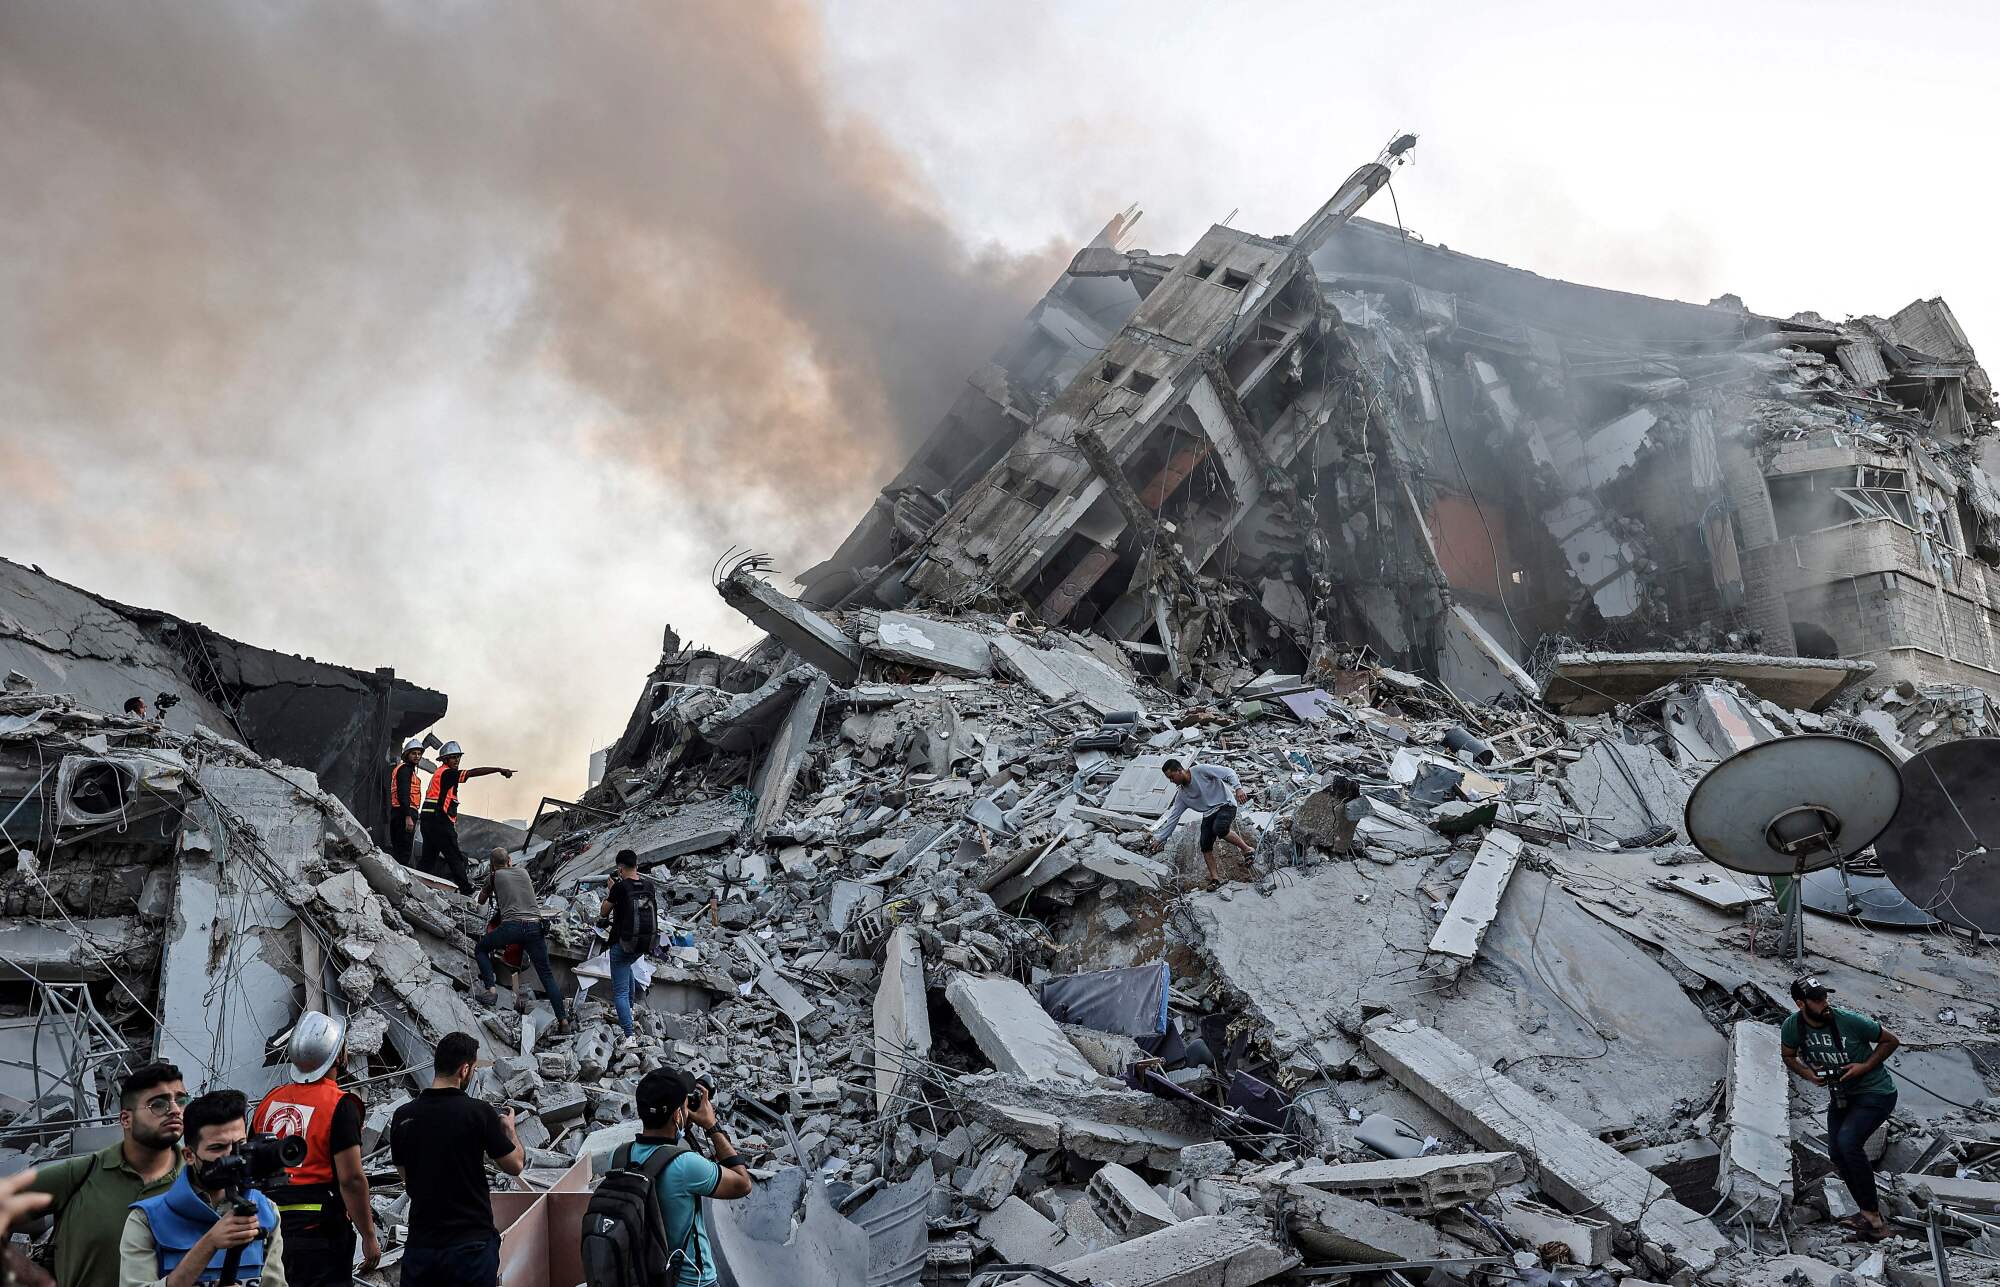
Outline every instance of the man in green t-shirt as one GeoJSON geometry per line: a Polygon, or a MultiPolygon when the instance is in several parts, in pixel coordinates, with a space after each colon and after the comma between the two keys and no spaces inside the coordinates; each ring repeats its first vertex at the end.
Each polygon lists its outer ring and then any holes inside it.
{"type": "Polygon", "coordinates": [[[121,1083],[120,1110],[123,1139],[97,1152],[41,1166],[29,1188],[52,1196],[55,1221],[53,1274],[61,1287],[119,1287],[119,1240],[133,1202],[165,1191],[179,1177],[183,1109],[189,1102],[180,1071],[169,1063],[151,1063],[133,1070],[121,1083]]]}
{"type": "Polygon", "coordinates": [[[1897,1101],[1897,1086],[1883,1063],[1900,1042],[1874,1018],[1829,1004],[1830,989],[1816,976],[1806,975],[1793,981],[1790,994],[1800,1008],[1781,1024],[1782,1057],[1789,1069],[1829,1092],[1827,1137],[1830,1156],[1861,1212],[1850,1223],[1872,1241],[1888,1237],[1891,1229],[1879,1212],[1873,1168],[1865,1152],[1866,1141],[1892,1113],[1897,1101]]]}

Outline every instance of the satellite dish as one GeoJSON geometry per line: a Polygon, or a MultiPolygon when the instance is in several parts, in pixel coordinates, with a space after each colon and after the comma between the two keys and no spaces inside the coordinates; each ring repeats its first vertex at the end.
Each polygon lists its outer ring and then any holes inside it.
{"type": "Polygon", "coordinates": [[[1895,818],[1903,787],[1894,761],[1878,749],[1851,738],[1812,733],[1757,743],[1719,763],[1698,782],[1685,807],[1685,828],[1693,843],[1712,861],[1737,872],[1769,876],[1791,876],[1833,865],[1863,851],[1895,818]]]}
{"type": "Polygon", "coordinates": [[[1980,932],[2000,933],[2000,873],[1982,838],[2000,834],[2000,738],[1974,738],[1939,744],[1912,757],[1902,768],[1903,805],[1877,847],[1877,859],[1891,882],[1917,907],[1950,924],[1980,932]]]}
{"type": "MultiPolygon", "coordinates": [[[[1832,917],[1855,920],[1865,925],[1895,928],[1926,928],[1936,925],[1937,919],[1914,904],[1885,876],[1870,870],[1857,870],[1859,863],[1809,872],[1802,880],[1804,906],[1810,910],[1832,917]]],[[[1877,855],[1894,830],[1894,825],[1875,842],[1877,855]]]]}

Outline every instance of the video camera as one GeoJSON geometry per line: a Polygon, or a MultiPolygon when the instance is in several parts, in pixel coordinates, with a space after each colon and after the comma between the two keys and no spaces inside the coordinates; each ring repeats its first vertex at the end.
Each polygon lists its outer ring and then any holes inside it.
{"type": "Polygon", "coordinates": [[[309,1151],[304,1136],[298,1135],[254,1134],[245,1139],[229,1157],[205,1165],[203,1179],[239,1198],[242,1193],[280,1175],[288,1168],[303,1164],[309,1151]]]}

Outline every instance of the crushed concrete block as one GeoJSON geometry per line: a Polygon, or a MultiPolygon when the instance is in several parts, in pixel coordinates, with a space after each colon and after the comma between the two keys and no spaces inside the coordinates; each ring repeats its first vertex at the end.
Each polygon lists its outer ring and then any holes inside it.
{"type": "Polygon", "coordinates": [[[1527,1172],[1521,1157],[1512,1151],[1468,1154],[1435,1154],[1421,1157],[1346,1164],[1305,1166],[1286,1174],[1287,1183],[1302,1184],[1407,1214],[1429,1216],[1467,1203],[1481,1201],[1502,1187],[1522,1181],[1527,1172]]]}
{"type": "Polygon", "coordinates": [[[1502,1206],[1500,1223],[1521,1242],[1530,1247],[1539,1247],[1551,1242],[1560,1242],[1568,1248],[1570,1262],[1586,1266],[1602,1265],[1611,1258],[1616,1230],[1611,1223],[1586,1216],[1568,1214],[1536,1202],[1521,1199],[1507,1202],[1502,1206]]]}
{"type": "Polygon", "coordinates": [[[1372,1027],[1363,1035],[1367,1051],[1396,1081],[1483,1145],[1518,1151],[1531,1168],[1537,1184],[1569,1209],[1586,1212],[1601,1207],[1606,1215],[1667,1249],[1697,1274],[1705,1272],[1734,1246],[1715,1225],[1666,1195],[1659,1180],[1507,1077],[1483,1065],[1437,1030],[1404,1023],[1372,1027]]]}
{"type": "Polygon", "coordinates": [[[967,1201],[984,1210],[995,1210],[1018,1186],[1028,1160],[1026,1152],[1007,1139],[997,1139],[986,1150],[972,1169],[971,1177],[961,1188],[967,1201]]]}
{"type": "Polygon", "coordinates": [[[914,1060],[928,1059],[932,1044],[921,954],[914,931],[907,925],[899,925],[889,937],[885,950],[884,963],[873,1006],[873,1053],[877,1112],[888,1113],[914,1060]]]}
{"type": "Polygon", "coordinates": [[[2000,1213],[2000,1183],[1917,1174],[1904,1174],[1896,1178],[1906,1192],[1913,1192],[1920,1187],[1927,1189],[1939,1204],[1959,1210],[1976,1213],[2000,1213]]]}
{"type": "Polygon", "coordinates": [[[553,1126],[583,1117],[588,1110],[588,1096],[583,1087],[574,1084],[545,1086],[537,1101],[537,1113],[546,1124],[553,1126]]]}
{"type": "Polygon", "coordinates": [[[1064,1240],[1063,1231],[1057,1224],[1018,1197],[1009,1196],[996,1208],[981,1218],[978,1227],[979,1235],[991,1242],[999,1256],[1006,1262],[1039,1265],[1049,1265],[1064,1240]]]}
{"type": "Polygon", "coordinates": [[[1055,1271],[1077,1281],[1104,1287],[1247,1287],[1268,1280],[1298,1264],[1300,1258],[1279,1245],[1259,1224],[1228,1216],[1206,1216],[1172,1225],[1145,1236],[1052,1267],[1055,1271]]]}
{"type": "Polygon", "coordinates": [[[1731,1026],[1724,1103],[1727,1121],[1721,1142],[1720,1186],[1739,1210],[1749,1212],[1754,1223],[1768,1227],[1790,1203],[1793,1189],[1789,1110],[1790,1076],[1781,1059],[1778,1027],[1741,1019],[1731,1026]]]}
{"type": "Polygon", "coordinates": [[[861,648],[827,620],[748,571],[739,569],[716,585],[723,599],[758,627],[839,682],[849,682],[860,673],[861,648]]]}
{"type": "Polygon", "coordinates": [[[945,994],[983,1054],[1001,1071],[1034,1080],[1069,1078],[1091,1081],[1097,1073],[1023,985],[1001,975],[975,975],[962,972],[952,977],[945,994]]]}
{"type": "Polygon", "coordinates": [[[549,1128],[538,1115],[530,1114],[516,1117],[516,1134],[519,1141],[525,1149],[542,1149],[547,1145],[552,1137],[549,1128]]]}
{"type": "Polygon", "coordinates": [[[1233,1167],[1235,1160],[1234,1150],[1226,1143],[1221,1141],[1211,1141],[1181,1148],[1176,1169],[1184,1179],[1197,1180],[1224,1173],[1233,1167]]]}
{"type": "Polygon", "coordinates": [[[1299,1244],[1318,1259],[1361,1263],[1448,1258],[1469,1254],[1467,1247],[1427,1223],[1363,1202],[1301,1184],[1285,1185],[1287,1229],[1299,1244]]]}
{"type": "Polygon", "coordinates": [[[1086,1196],[1108,1229],[1122,1241],[1139,1237],[1178,1222],[1179,1219],[1157,1192],[1140,1177],[1125,1166],[1110,1163],[1098,1168],[1086,1185],[1086,1196]]]}
{"type": "Polygon", "coordinates": [[[977,631],[944,621],[907,612],[885,611],[879,614],[868,651],[884,658],[945,673],[971,677],[990,675],[992,667],[990,637],[977,631]]]}

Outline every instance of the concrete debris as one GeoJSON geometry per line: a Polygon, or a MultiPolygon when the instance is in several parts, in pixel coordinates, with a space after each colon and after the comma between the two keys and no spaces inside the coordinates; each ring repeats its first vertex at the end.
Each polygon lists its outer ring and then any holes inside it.
{"type": "MultiPolygon", "coordinates": [[[[1212,228],[1183,256],[1125,249],[1122,218],[1082,252],[836,552],[784,593],[755,554],[722,567],[717,592],[768,636],[735,656],[684,645],[671,628],[593,787],[496,836],[534,879],[572,1025],[561,1031],[533,973],[503,969],[495,1002],[480,1002],[470,952],[486,910],[376,848],[391,746],[442,714],[443,697],[382,676],[279,657],[1,565],[0,842],[0,1118],[13,1168],[89,1145],[123,1066],[166,1057],[202,1083],[264,1089],[266,1044],[307,1005],[346,1015],[373,1170],[392,1108],[428,1080],[431,1041],[463,1029],[487,1047],[476,1093],[514,1104],[535,1176],[550,1180],[634,1137],[637,1079],[663,1063],[707,1078],[760,1182],[748,1201],[709,1203],[715,1252],[736,1283],[961,1282],[1004,1262],[1071,1284],[1240,1284],[1382,1264],[1384,1281],[1609,1283],[1914,1280],[1905,1248],[1873,1260],[1839,1240],[1816,1092],[1787,1077],[1773,1048],[1794,966],[1773,954],[1768,890],[1692,858],[1681,833],[1687,794],[1705,770],[1750,746],[1806,731],[1865,737],[1901,759],[1958,738],[2000,735],[1990,617],[2000,606],[2000,491],[1992,482],[1990,385],[1941,301],[1839,324],[1624,295],[1532,276],[1352,218],[1400,156],[1401,139],[1289,238],[1212,228]],[[661,937],[635,969],[632,1041],[613,1018],[600,905],[612,854],[630,847],[657,896],[661,937]],[[1211,878],[1196,816],[1158,842],[1169,758],[1231,768],[1244,786],[1211,878]],[[114,714],[133,687],[182,697],[164,720],[114,714]],[[323,685],[297,731],[276,716],[323,685]]],[[[1880,873],[1858,861],[1808,881],[1813,966],[1900,1036],[1912,1080],[1884,1132],[1888,1206],[1979,1241],[2000,1198],[1984,1037],[2000,1022],[2000,973],[1980,943],[1899,914],[1880,873]]],[[[392,1241],[405,1196],[377,1190],[392,1241]]]]}

